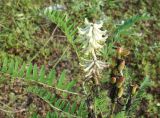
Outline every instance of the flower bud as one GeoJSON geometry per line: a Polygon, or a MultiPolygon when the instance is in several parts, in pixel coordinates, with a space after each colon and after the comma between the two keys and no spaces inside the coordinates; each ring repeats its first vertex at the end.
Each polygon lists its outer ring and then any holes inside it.
{"type": "Polygon", "coordinates": [[[118,70],[121,71],[125,68],[125,60],[121,60],[119,65],[118,66],[118,70]]]}
{"type": "Polygon", "coordinates": [[[120,57],[123,50],[123,48],[122,47],[118,47],[116,51],[117,51],[117,56],[120,57]]]}
{"type": "Polygon", "coordinates": [[[118,91],[118,98],[122,97],[124,91],[123,87],[120,87],[118,91]]]}
{"type": "Polygon", "coordinates": [[[117,88],[119,88],[124,84],[121,83],[116,83],[117,88]]]}
{"type": "Polygon", "coordinates": [[[132,84],[131,94],[134,95],[136,93],[138,86],[137,84],[133,85],[132,84]]]}
{"type": "Polygon", "coordinates": [[[125,78],[123,77],[121,77],[117,79],[116,84],[116,85],[119,89],[123,84],[125,80],[125,78]]]}
{"type": "Polygon", "coordinates": [[[117,55],[120,56],[126,56],[130,54],[130,51],[121,47],[118,47],[117,50],[117,55]]]}
{"type": "Polygon", "coordinates": [[[122,53],[123,49],[122,47],[118,47],[117,49],[117,53],[120,54],[122,53]]]}
{"type": "Polygon", "coordinates": [[[111,83],[114,84],[116,83],[116,77],[112,77],[111,79],[111,83]]]}
{"type": "Polygon", "coordinates": [[[123,49],[122,54],[124,56],[126,56],[130,54],[130,51],[126,49],[123,49]]]}

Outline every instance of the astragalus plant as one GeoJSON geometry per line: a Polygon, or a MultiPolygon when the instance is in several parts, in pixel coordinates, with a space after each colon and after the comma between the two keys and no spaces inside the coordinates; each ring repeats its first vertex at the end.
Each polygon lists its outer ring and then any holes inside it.
{"type": "Polygon", "coordinates": [[[108,35],[106,30],[103,31],[101,30],[103,23],[102,21],[92,23],[85,19],[85,27],[83,28],[79,28],[80,41],[82,45],[82,51],[81,51],[83,55],[82,56],[80,65],[82,66],[85,73],[83,85],[84,91],[86,96],[86,100],[88,109],[88,117],[96,117],[96,115],[94,105],[94,100],[97,95],[98,97],[100,84],[99,80],[101,79],[101,73],[103,69],[109,66],[106,62],[100,59],[101,54],[100,52],[103,47],[104,47],[106,39],[108,38],[108,35]]]}

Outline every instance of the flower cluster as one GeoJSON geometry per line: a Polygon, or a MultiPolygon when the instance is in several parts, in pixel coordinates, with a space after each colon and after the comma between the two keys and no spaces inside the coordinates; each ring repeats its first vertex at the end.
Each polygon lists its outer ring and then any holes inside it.
{"type": "Polygon", "coordinates": [[[103,23],[104,22],[96,23],[92,23],[85,19],[85,28],[78,28],[81,38],[80,40],[82,43],[83,52],[87,55],[92,55],[92,59],[83,59],[84,64],[80,64],[84,67],[84,71],[86,72],[86,78],[90,78],[96,75],[97,76],[99,76],[100,72],[108,65],[106,63],[100,60],[98,60],[96,55],[104,45],[106,40],[108,37],[109,36],[105,33],[107,32],[106,30],[104,31],[101,30],[103,23]]]}
{"type": "Polygon", "coordinates": [[[83,42],[83,47],[82,47],[87,55],[90,53],[94,52],[95,51],[99,51],[103,46],[105,42],[105,41],[108,37],[107,33],[106,35],[106,29],[105,31],[101,31],[100,28],[102,28],[103,22],[97,23],[91,23],[86,19],[85,18],[85,23],[86,27],[84,28],[78,28],[79,32],[79,34],[84,38],[81,38],[82,44],[83,42]]]}

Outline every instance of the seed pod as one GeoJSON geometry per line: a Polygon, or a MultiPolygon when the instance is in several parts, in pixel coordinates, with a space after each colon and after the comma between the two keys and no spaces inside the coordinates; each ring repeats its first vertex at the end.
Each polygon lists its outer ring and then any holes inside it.
{"type": "Polygon", "coordinates": [[[114,84],[116,83],[116,77],[112,77],[111,79],[111,83],[114,84]]]}
{"type": "Polygon", "coordinates": [[[122,56],[126,56],[130,54],[130,51],[121,47],[118,47],[117,50],[117,55],[118,57],[122,56]]]}
{"type": "Polygon", "coordinates": [[[118,88],[122,87],[123,83],[116,83],[117,88],[118,88]]]}
{"type": "Polygon", "coordinates": [[[121,47],[119,47],[116,49],[117,53],[117,57],[120,58],[121,56],[121,55],[123,48],[121,47]]]}
{"type": "Polygon", "coordinates": [[[120,87],[118,91],[118,98],[122,97],[124,91],[123,87],[120,87]]]}
{"type": "Polygon", "coordinates": [[[117,50],[117,54],[120,55],[122,53],[123,49],[122,47],[118,47],[117,50]]]}
{"type": "Polygon", "coordinates": [[[126,56],[130,54],[130,51],[126,49],[123,49],[121,55],[126,56]]]}
{"type": "Polygon", "coordinates": [[[125,67],[125,60],[121,60],[119,65],[118,66],[118,70],[121,72],[125,67]]]}
{"type": "Polygon", "coordinates": [[[123,84],[125,80],[125,78],[123,77],[121,77],[117,79],[116,84],[116,85],[119,89],[123,84]]]}
{"type": "Polygon", "coordinates": [[[131,94],[134,95],[136,93],[138,86],[137,84],[133,85],[132,84],[131,94]]]}

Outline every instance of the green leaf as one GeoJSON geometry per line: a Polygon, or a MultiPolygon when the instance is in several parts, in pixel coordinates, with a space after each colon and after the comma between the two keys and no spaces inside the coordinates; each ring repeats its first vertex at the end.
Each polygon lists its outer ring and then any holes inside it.
{"type": "Polygon", "coordinates": [[[77,81],[75,80],[73,80],[67,85],[66,90],[71,90],[71,88],[75,85],[77,81]]]}
{"type": "Polygon", "coordinates": [[[14,77],[18,76],[18,72],[20,72],[18,70],[19,64],[17,59],[16,61],[13,74],[14,77]]]}
{"type": "Polygon", "coordinates": [[[46,118],[58,118],[58,116],[57,112],[47,112],[46,118]]]}
{"type": "Polygon", "coordinates": [[[52,103],[53,104],[56,100],[56,96],[55,95],[50,98],[50,103],[52,103]]]}
{"type": "Polygon", "coordinates": [[[87,113],[84,107],[84,104],[86,103],[82,102],[81,103],[77,112],[78,116],[85,117],[86,117],[87,113]]]}
{"type": "Polygon", "coordinates": [[[137,22],[143,20],[149,19],[149,18],[148,14],[141,14],[143,15],[138,15],[131,17],[133,18],[128,19],[123,23],[125,24],[120,25],[116,30],[114,35],[115,37],[114,38],[114,42],[119,40],[121,34],[128,32],[129,28],[135,24],[137,22]]]}
{"type": "Polygon", "coordinates": [[[48,19],[55,23],[55,25],[56,23],[58,27],[64,32],[67,37],[68,41],[73,45],[73,42],[72,42],[74,38],[74,36],[70,34],[75,34],[72,32],[77,32],[76,28],[71,24],[75,24],[73,21],[73,19],[69,18],[66,20],[66,15],[63,13],[59,11],[52,11],[52,12],[48,10],[47,12],[45,9],[44,14],[44,15],[48,17],[48,19]]]}
{"type": "Polygon", "coordinates": [[[65,101],[62,101],[59,106],[59,107],[62,111],[66,103],[65,101]]]}
{"type": "Polygon", "coordinates": [[[118,113],[117,113],[115,117],[116,118],[127,118],[125,117],[125,113],[126,112],[122,111],[118,113]]]}
{"type": "Polygon", "coordinates": [[[9,64],[9,67],[8,72],[11,74],[13,74],[14,70],[14,61],[13,58],[9,64]]]}
{"type": "Polygon", "coordinates": [[[38,80],[38,68],[36,63],[33,68],[33,78],[34,80],[38,80]]]}
{"type": "Polygon", "coordinates": [[[45,78],[45,69],[44,65],[41,67],[39,80],[41,82],[45,82],[46,81],[45,78]]]}
{"type": "Polygon", "coordinates": [[[151,84],[148,76],[146,76],[140,87],[140,91],[145,89],[146,88],[151,84]]]}
{"type": "MultiPolygon", "coordinates": [[[[68,83],[65,89],[69,91],[71,91],[72,87],[76,84],[77,81],[76,80],[72,80],[69,84],[68,83]]],[[[63,93],[63,96],[66,97],[68,95],[65,93],[63,93]]]]}
{"type": "Polygon", "coordinates": [[[60,98],[59,100],[56,101],[54,105],[55,107],[59,108],[59,106],[61,102],[60,98]]]}
{"type": "Polygon", "coordinates": [[[6,72],[7,71],[8,59],[6,57],[3,62],[2,69],[1,68],[2,72],[6,72]]]}
{"type": "Polygon", "coordinates": [[[19,77],[23,77],[25,72],[26,64],[24,62],[23,65],[22,65],[19,73],[19,77]]]}
{"type": "Polygon", "coordinates": [[[37,113],[33,113],[32,118],[40,118],[38,114],[37,113]]]}
{"type": "Polygon", "coordinates": [[[69,101],[64,109],[65,112],[69,112],[70,105],[69,101]]]}
{"type": "Polygon", "coordinates": [[[31,75],[32,69],[33,68],[32,64],[30,64],[27,70],[26,75],[26,79],[31,79],[31,75]]]}
{"type": "Polygon", "coordinates": [[[67,72],[63,71],[60,76],[60,78],[59,78],[57,87],[59,88],[63,88],[64,87],[63,83],[65,79],[65,75],[66,73],[67,72]]]}
{"type": "Polygon", "coordinates": [[[77,104],[78,103],[74,102],[71,108],[71,112],[73,115],[76,111],[77,104]]]}
{"type": "Polygon", "coordinates": [[[45,100],[50,100],[51,96],[51,93],[50,92],[46,92],[45,96],[44,97],[45,100]]]}
{"type": "Polygon", "coordinates": [[[59,116],[57,112],[54,112],[53,114],[53,118],[59,118],[59,116]]]}
{"type": "Polygon", "coordinates": [[[56,73],[54,69],[52,69],[49,73],[48,78],[47,76],[47,81],[48,85],[53,85],[53,82],[56,76],[56,73]]]}

